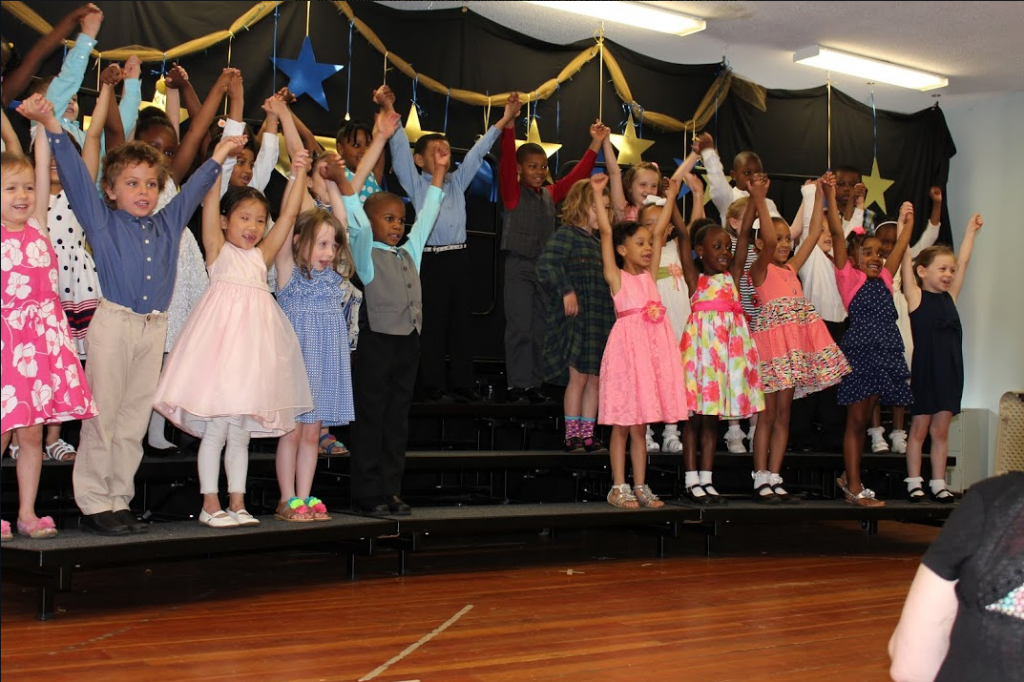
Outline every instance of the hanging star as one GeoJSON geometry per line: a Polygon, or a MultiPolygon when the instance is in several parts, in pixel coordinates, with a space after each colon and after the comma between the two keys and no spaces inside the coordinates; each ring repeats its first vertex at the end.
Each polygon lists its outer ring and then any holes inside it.
{"type": "Polygon", "coordinates": [[[609,136],[612,144],[619,152],[618,159],[619,165],[635,165],[643,161],[640,155],[655,143],[651,140],[644,140],[636,136],[635,128],[632,113],[628,118],[625,130],[623,135],[613,134],[609,136]]]}
{"type": "Polygon", "coordinates": [[[865,186],[867,190],[864,204],[867,209],[872,203],[877,204],[884,215],[887,212],[885,199],[885,192],[894,184],[893,180],[886,179],[882,178],[879,171],[877,156],[873,161],[873,163],[871,175],[862,177],[862,182],[865,186]]]}
{"type": "MultiPolygon", "coordinates": [[[[679,193],[676,199],[681,199],[686,194],[690,192],[690,187],[684,183],[681,184],[679,193]]],[[[703,205],[707,205],[711,200],[710,192],[706,191],[704,193],[703,205]]],[[[674,160],[678,167],[684,163],[684,159],[676,158],[674,156],[674,160]]],[[[707,190],[707,184],[697,173],[692,173],[699,178],[707,190]]]]}
{"type": "Polygon", "coordinates": [[[329,110],[323,87],[323,81],[329,77],[341,71],[345,66],[336,64],[317,63],[314,55],[310,38],[307,34],[303,42],[298,59],[271,58],[272,63],[290,78],[288,86],[291,93],[297,97],[306,94],[313,98],[324,110],[329,110]]]}
{"type": "Polygon", "coordinates": [[[410,143],[414,145],[423,135],[438,134],[432,131],[422,130],[417,109],[417,108],[414,104],[410,109],[406,124],[404,128],[407,137],[410,143]]]}

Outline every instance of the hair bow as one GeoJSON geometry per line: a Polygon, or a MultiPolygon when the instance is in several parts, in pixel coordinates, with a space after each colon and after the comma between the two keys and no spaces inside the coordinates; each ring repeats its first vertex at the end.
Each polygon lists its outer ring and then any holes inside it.
{"type": "Polygon", "coordinates": [[[651,194],[647,196],[644,201],[644,206],[652,205],[659,206],[666,206],[666,198],[651,194]]]}

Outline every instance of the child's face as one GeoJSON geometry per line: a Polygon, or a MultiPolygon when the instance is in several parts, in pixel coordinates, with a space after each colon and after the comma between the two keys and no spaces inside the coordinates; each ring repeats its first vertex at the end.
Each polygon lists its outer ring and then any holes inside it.
{"type": "Polygon", "coordinates": [[[882,247],[881,242],[877,237],[866,237],[859,248],[859,255],[857,259],[857,267],[871,279],[880,277],[882,269],[884,265],[884,258],[881,252],[882,247]]]}
{"type": "Polygon", "coordinates": [[[705,272],[711,274],[717,274],[727,272],[732,262],[732,242],[724,229],[714,229],[705,234],[702,243],[697,246],[697,254],[704,266],[705,272]]]}
{"type": "Polygon", "coordinates": [[[418,167],[422,169],[426,174],[433,176],[435,168],[435,151],[439,146],[443,146],[450,153],[450,146],[448,142],[443,140],[433,140],[427,144],[426,148],[423,155],[418,154],[414,155],[414,161],[418,167]]]}
{"type": "Polygon", "coordinates": [[[229,216],[221,216],[221,226],[225,233],[225,240],[237,247],[246,250],[254,249],[264,236],[267,222],[267,212],[263,203],[254,199],[246,199],[241,201],[234,207],[229,216]]]}
{"type": "Polygon", "coordinates": [[[236,157],[236,164],[233,169],[231,177],[228,184],[233,187],[245,187],[249,185],[253,175],[253,168],[255,156],[251,149],[243,149],[236,157]]]}
{"type": "MultiPolygon", "coordinates": [[[[587,228],[592,231],[596,231],[599,229],[598,216],[592,205],[588,209],[588,221],[587,228]]],[[[610,201],[610,197],[608,194],[604,194],[601,198],[601,204],[607,213],[610,209],[611,204],[610,201]]]]}
{"type": "Polygon", "coordinates": [[[635,172],[629,191],[629,202],[634,206],[641,207],[648,196],[652,195],[657,196],[660,189],[659,174],[649,168],[635,172]]]}
{"type": "Polygon", "coordinates": [[[62,117],[70,121],[75,121],[78,119],[79,113],[78,94],[72,95],[72,97],[62,117]]]}
{"type": "Polygon", "coordinates": [[[954,257],[948,254],[940,254],[927,266],[917,266],[916,271],[922,282],[922,288],[933,293],[948,292],[953,281],[956,270],[956,262],[954,257]]]}
{"type": "Polygon", "coordinates": [[[528,154],[518,166],[518,170],[521,183],[526,185],[531,188],[536,189],[541,188],[546,180],[548,173],[548,168],[547,157],[543,154],[528,154]]]}
{"type": "Polygon", "coordinates": [[[375,241],[381,242],[393,247],[397,245],[404,235],[406,209],[404,203],[399,199],[378,204],[368,213],[375,241]]]}
{"type": "Polygon", "coordinates": [[[732,172],[732,176],[736,187],[741,190],[748,191],[748,183],[757,175],[763,173],[762,165],[758,159],[754,158],[750,158],[743,165],[735,167],[732,172]]]}
{"type": "Polygon", "coordinates": [[[875,231],[875,237],[881,242],[880,251],[883,259],[887,259],[890,255],[895,245],[897,238],[895,225],[886,225],[875,231]]]}
{"type": "Polygon", "coordinates": [[[162,126],[154,125],[146,129],[137,138],[138,141],[146,143],[164,155],[167,159],[168,163],[173,160],[177,152],[179,144],[177,137],[171,130],[162,126]]]}
{"type": "Polygon", "coordinates": [[[338,147],[338,151],[345,162],[347,168],[353,172],[355,171],[366,152],[371,141],[363,130],[358,130],[351,140],[344,138],[338,147]]]}
{"type": "Polygon", "coordinates": [[[827,254],[831,254],[833,246],[832,236],[829,230],[825,229],[821,234],[817,243],[818,247],[827,254]]]}
{"type": "Polygon", "coordinates": [[[861,174],[850,171],[839,171],[835,174],[836,178],[836,202],[839,208],[845,207],[847,203],[855,185],[861,182],[861,174]]]}
{"type": "Polygon", "coordinates": [[[334,268],[338,251],[340,246],[336,240],[333,226],[327,223],[323,223],[317,229],[315,240],[309,247],[309,251],[306,255],[311,268],[320,271],[334,268]]]}
{"type": "Polygon", "coordinates": [[[23,167],[13,171],[4,171],[2,179],[2,197],[0,197],[0,215],[5,223],[12,226],[25,224],[34,212],[36,203],[34,173],[29,167],[23,167]]]}
{"type": "Polygon", "coordinates": [[[653,233],[647,227],[640,227],[634,234],[626,239],[624,243],[616,247],[617,252],[623,259],[626,265],[638,269],[646,269],[650,266],[653,254],[653,233]]]}
{"type": "Polygon", "coordinates": [[[118,209],[123,210],[135,217],[144,217],[149,215],[156,209],[159,192],[159,176],[158,169],[146,163],[141,163],[130,166],[126,166],[113,182],[113,186],[105,186],[104,190],[110,200],[114,201],[118,209]]]}
{"type": "MultiPolygon", "coordinates": [[[[787,262],[792,251],[792,237],[788,226],[773,223],[772,229],[775,231],[776,245],[775,251],[771,256],[772,263],[781,266],[787,262]]],[[[764,243],[762,239],[757,239],[755,244],[758,251],[762,251],[764,247],[764,243]]]]}

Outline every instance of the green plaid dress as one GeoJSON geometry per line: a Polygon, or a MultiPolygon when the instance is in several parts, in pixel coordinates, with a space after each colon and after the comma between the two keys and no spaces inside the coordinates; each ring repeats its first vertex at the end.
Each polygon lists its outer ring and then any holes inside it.
{"type": "Polygon", "coordinates": [[[537,263],[537,277],[544,291],[547,316],[542,369],[544,380],[552,384],[567,385],[569,366],[584,374],[599,375],[603,352],[615,319],[615,312],[609,286],[604,279],[599,236],[574,226],[561,226],[550,238],[537,263]],[[576,292],[580,311],[576,317],[567,317],[564,311],[563,296],[570,292],[576,292]]]}

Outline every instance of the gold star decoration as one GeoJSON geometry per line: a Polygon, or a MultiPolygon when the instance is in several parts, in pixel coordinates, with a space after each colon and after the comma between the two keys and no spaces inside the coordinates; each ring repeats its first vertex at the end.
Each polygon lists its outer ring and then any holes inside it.
{"type": "Polygon", "coordinates": [[[414,145],[419,139],[425,135],[434,134],[438,134],[433,131],[422,130],[416,106],[412,106],[408,115],[406,124],[404,128],[407,137],[410,143],[414,145]]]}
{"type": "Polygon", "coordinates": [[[637,138],[632,113],[628,118],[625,130],[623,135],[614,134],[610,135],[611,144],[619,151],[618,160],[619,165],[635,165],[642,162],[641,154],[654,144],[654,140],[646,140],[637,138]]]}
{"type": "MultiPolygon", "coordinates": [[[[140,102],[140,110],[152,106],[160,109],[166,111],[167,97],[166,92],[167,90],[165,78],[162,77],[157,81],[152,102],[140,102]]],[[[188,119],[188,111],[184,108],[180,108],[179,118],[179,122],[183,122],[188,119]]]]}
{"type": "Polygon", "coordinates": [[[873,163],[871,175],[862,177],[862,182],[865,186],[867,190],[864,204],[865,208],[870,207],[873,203],[878,205],[884,215],[887,213],[885,198],[885,192],[894,184],[893,180],[886,179],[882,178],[879,171],[877,156],[873,161],[873,163]]]}

